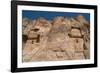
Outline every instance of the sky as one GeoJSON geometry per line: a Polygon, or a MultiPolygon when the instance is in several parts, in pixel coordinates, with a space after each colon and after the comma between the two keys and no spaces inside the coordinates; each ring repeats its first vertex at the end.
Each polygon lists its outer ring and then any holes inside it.
{"type": "Polygon", "coordinates": [[[88,13],[77,13],[73,12],[75,13],[71,12],[58,12],[44,11],[37,11],[27,10],[23,10],[22,12],[22,16],[23,18],[27,18],[32,20],[36,19],[40,17],[42,17],[48,20],[52,20],[54,17],[59,16],[63,16],[68,18],[77,16],[81,14],[83,16],[84,16],[85,19],[89,22],[90,22],[90,14],[88,13]]]}

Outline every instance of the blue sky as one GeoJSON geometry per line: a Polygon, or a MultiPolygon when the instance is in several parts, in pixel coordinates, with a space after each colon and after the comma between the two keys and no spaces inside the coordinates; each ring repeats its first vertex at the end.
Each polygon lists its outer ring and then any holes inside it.
{"type": "Polygon", "coordinates": [[[22,17],[25,18],[23,17],[28,18],[32,20],[36,19],[40,17],[42,17],[48,20],[52,20],[54,17],[59,16],[63,16],[68,18],[77,16],[81,14],[83,16],[84,16],[85,19],[89,22],[90,22],[90,14],[88,13],[77,13],[73,12],[75,13],[71,12],[58,12],[44,11],[37,11],[27,10],[23,10],[22,13],[22,17]]]}

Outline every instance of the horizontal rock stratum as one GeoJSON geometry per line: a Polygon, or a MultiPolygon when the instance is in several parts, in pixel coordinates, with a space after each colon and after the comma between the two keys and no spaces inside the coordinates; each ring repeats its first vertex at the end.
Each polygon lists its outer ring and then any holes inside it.
{"type": "Polygon", "coordinates": [[[22,54],[22,58],[23,62],[43,61],[55,61],[72,60],[78,60],[89,59],[90,57],[90,24],[82,15],[78,15],[80,16],[68,18],[66,17],[58,16],[54,18],[51,20],[47,20],[44,18],[40,17],[36,19],[32,20],[31,20],[27,18],[23,18],[22,21],[22,36],[23,40],[22,40],[23,45],[22,49],[23,53],[22,54]]]}

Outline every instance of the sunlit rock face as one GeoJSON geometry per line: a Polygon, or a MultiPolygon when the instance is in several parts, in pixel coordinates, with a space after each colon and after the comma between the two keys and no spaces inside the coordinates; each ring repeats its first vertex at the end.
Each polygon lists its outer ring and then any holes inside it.
{"type": "Polygon", "coordinates": [[[23,40],[22,40],[23,45],[22,50],[22,58],[23,62],[27,62],[40,61],[55,61],[72,60],[78,60],[89,59],[90,57],[90,25],[88,21],[81,15],[79,15],[79,16],[71,18],[64,17],[60,16],[58,16],[51,20],[46,20],[46,19],[41,17],[37,19],[33,20],[29,20],[28,18],[23,18],[22,23],[22,36],[23,40]]]}

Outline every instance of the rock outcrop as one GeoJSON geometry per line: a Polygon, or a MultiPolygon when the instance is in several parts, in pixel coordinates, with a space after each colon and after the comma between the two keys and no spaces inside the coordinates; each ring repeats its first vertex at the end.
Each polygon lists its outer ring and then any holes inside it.
{"type": "Polygon", "coordinates": [[[90,57],[90,26],[89,22],[85,20],[85,18],[81,15],[79,15],[79,16],[71,18],[67,18],[60,16],[55,17],[53,20],[47,20],[43,18],[39,18],[34,20],[30,20],[26,18],[23,18],[22,24],[23,30],[22,36],[23,40],[23,47],[22,49],[23,53],[23,57],[22,55],[23,62],[41,61],[54,61],[59,60],[57,61],[64,60],[76,60],[89,59],[90,57]]]}

